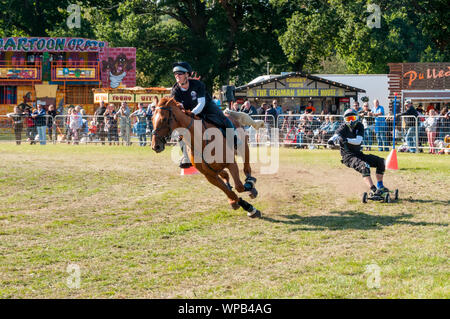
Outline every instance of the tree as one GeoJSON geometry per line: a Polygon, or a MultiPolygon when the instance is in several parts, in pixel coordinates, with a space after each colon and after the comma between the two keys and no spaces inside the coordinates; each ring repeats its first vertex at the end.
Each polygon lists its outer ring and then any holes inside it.
{"type": "Polygon", "coordinates": [[[106,16],[102,19],[94,18],[103,23],[95,26],[96,34],[115,45],[118,38],[130,45],[137,47],[137,66],[141,73],[138,77],[141,85],[157,84],[169,86],[174,82],[170,67],[174,61],[183,60],[190,62],[195,70],[199,73],[209,89],[231,81],[238,85],[243,84],[261,74],[269,60],[276,69],[282,69],[289,65],[277,40],[277,32],[284,24],[282,16],[284,7],[274,7],[267,1],[209,1],[205,0],[161,1],[129,0],[122,3],[117,10],[123,20],[109,20],[106,16]]]}
{"type": "Polygon", "coordinates": [[[449,61],[450,53],[448,46],[449,32],[449,14],[447,1],[441,0],[419,0],[395,1],[379,0],[375,3],[380,7],[380,28],[368,26],[367,21],[371,13],[367,9],[371,1],[365,0],[349,0],[309,1],[294,1],[296,8],[294,13],[288,21],[287,31],[280,36],[280,42],[290,62],[295,63],[298,67],[313,70],[320,68],[320,61],[329,57],[335,57],[346,62],[349,71],[359,73],[388,73],[388,62],[420,62],[449,61]]]}

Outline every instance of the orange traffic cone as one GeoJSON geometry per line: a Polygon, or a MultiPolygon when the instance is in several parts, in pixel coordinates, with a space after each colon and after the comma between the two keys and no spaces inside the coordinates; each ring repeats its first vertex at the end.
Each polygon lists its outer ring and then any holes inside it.
{"type": "Polygon", "coordinates": [[[395,149],[392,149],[391,153],[388,156],[386,160],[386,168],[392,170],[398,170],[398,167],[397,154],[395,149]]]}
{"type": "Polygon", "coordinates": [[[192,166],[189,168],[181,169],[181,171],[180,175],[184,176],[185,175],[194,175],[199,173],[197,169],[193,166],[192,166]]]}

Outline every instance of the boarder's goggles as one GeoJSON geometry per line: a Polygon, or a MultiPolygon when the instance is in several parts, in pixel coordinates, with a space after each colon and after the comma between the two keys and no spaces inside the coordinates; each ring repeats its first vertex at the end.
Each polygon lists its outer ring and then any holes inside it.
{"type": "Polygon", "coordinates": [[[355,121],[357,120],[357,116],[353,115],[345,117],[345,121],[348,122],[355,121]]]}

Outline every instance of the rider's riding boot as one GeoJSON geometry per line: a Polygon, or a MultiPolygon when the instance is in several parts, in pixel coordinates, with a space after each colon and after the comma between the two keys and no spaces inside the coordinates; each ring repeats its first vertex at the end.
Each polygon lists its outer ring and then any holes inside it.
{"type": "Polygon", "coordinates": [[[192,167],[192,165],[189,161],[189,163],[185,163],[181,162],[179,165],[180,168],[185,169],[192,167]]]}
{"type": "Polygon", "coordinates": [[[180,162],[179,167],[183,169],[190,168],[192,165],[189,158],[184,141],[183,142],[180,138],[179,143],[183,154],[181,159],[180,162]]]}

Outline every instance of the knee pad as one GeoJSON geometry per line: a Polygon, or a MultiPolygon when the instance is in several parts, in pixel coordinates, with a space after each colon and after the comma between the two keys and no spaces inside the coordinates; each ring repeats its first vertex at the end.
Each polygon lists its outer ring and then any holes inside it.
{"type": "Polygon", "coordinates": [[[363,177],[367,177],[371,175],[370,172],[370,166],[366,163],[364,163],[364,167],[362,167],[362,169],[360,171],[363,177]]]}

